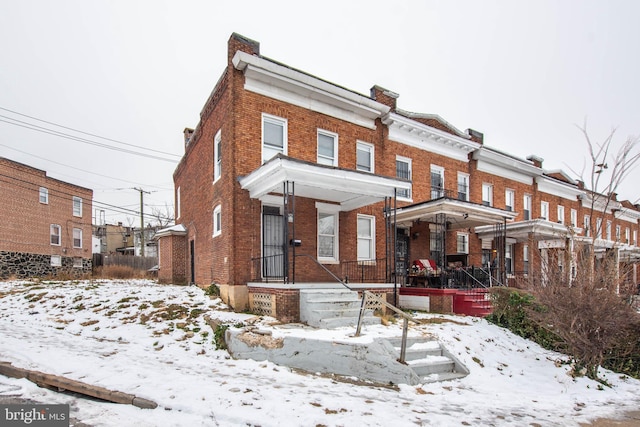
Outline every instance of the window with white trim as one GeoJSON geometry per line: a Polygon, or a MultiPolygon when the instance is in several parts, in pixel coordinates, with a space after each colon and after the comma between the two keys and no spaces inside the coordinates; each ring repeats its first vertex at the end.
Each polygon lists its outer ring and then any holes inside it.
{"type": "Polygon", "coordinates": [[[375,260],[375,217],[366,215],[357,215],[357,257],[359,261],[364,260],[375,260]]]}
{"type": "Polygon", "coordinates": [[[83,262],[82,258],[78,257],[74,257],[73,260],[73,268],[82,268],[83,266],[83,262]]]}
{"type": "Polygon", "coordinates": [[[72,200],[72,206],[73,216],[82,217],[82,198],[75,196],[74,196],[72,200]]]}
{"type": "Polygon", "coordinates": [[[506,273],[511,275],[514,271],[513,264],[513,256],[512,258],[513,250],[513,244],[511,243],[506,243],[505,246],[505,265],[506,273]]]}
{"type": "Polygon", "coordinates": [[[515,209],[515,204],[514,206],[515,200],[515,191],[511,189],[506,189],[505,192],[505,209],[508,211],[514,211],[515,209]]]}
{"type": "Polygon", "coordinates": [[[50,265],[55,267],[59,267],[62,266],[62,259],[60,255],[52,255],[50,259],[50,265]]]}
{"type": "Polygon", "coordinates": [[[440,198],[444,196],[444,185],[445,187],[444,178],[444,168],[440,166],[434,165],[432,164],[430,167],[430,175],[431,195],[431,199],[436,199],[440,198]]]}
{"type": "Polygon", "coordinates": [[[545,220],[549,220],[549,203],[544,201],[542,201],[541,204],[541,212],[540,217],[545,220]]]}
{"type": "Polygon", "coordinates": [[[76,248],[82,248],[82,229],[78,228],[73,228],[73,247],[76,248]]]}
{"type": "Polygon", "coordinates": [[[615,230],[616,228],[615,237],[616,241],[619,242],[621,241],[621,226],[617,224],[615,230]]]}
{"type": "Polygon", "coordinates": [[[529,248],[527,244],[523,244],[523,270],[524,274],[528,274],[529,270],[529,248]]]}
{"type": "Polygon", "coordinates": [[[524,220],[531,220],[532,218],[532,213],[531,209],[532,205],[532,196],[527,194],[525,194],[523,198],[523,208],[524,220]]]}
{"type": "MultiPolygon", "coordinates": [[[[396,156],[396,177],[402,179],[411,180],[411,170],[412,162],[410,158],[400,157],[402,156],[396,156]]],[[[411,199],[411,189],[400,189],[397,193],[397,197],[405,199],[411,199]]]]}
{"type": "Polygon", "coordinates": [[[564,206],[560,205],[558,205],[557,208],[557,222],[561,224],[564,224],[565,222],[565,213],[564,206]]]}
{"type": "Polygon", "coordinates": [[[278,154],[287,154],[287,120],[279,117],[269,115],[262,113],[262,156],[263,164],[278,154]]]}
{"type": "Polygon", "coordinates": [[[61,244],[61,226],[57,224],[51,224],[50,227],[50,244],[56,246],[60,246],[61,244]]]}
{"type": "Polygon", "coordinates": [[[177,187],[176,192],[176,218],[180,218],[181,214],[181,188],[179,187],[177,187]]]}
{"type": "Polygon", "coordinates": [[[317,163],[320,164],[332,166],[338,166],[338,134],[318,129],[317,134],[317,163]]]}
{"type": "Polygon", "coordinates": [[[626,227],[625,230],[625,243],[630,244],[631,244],[630,235],[630,231],[629,227],[626,227]]]}
{"type": "Polygon", "coordinates": [[[465,201],[469,201],[469,175],[465,173],[458,172],[457,176],[458,192],[458,200],[465,201]]]}
{"type": "Polygon", "coordinates": [[[219,129],[216,134],[214,138],[214,184],[221,176],[221,169],[222,157],[221,142],[222,144],[221,135],[221,129],[219,129]]]}
{"type": "Polygon", "coordinates": [[[575,209],[571,209],[570,214],[570,219],[572,228],[573,227],[577,227],[577,210],[575,209]]]}
{"type": "Polygon", "coordinates": [[[596,238],[601,239],[602,239],[603,234],[602,225],[602,218],[597,218],[596,223],[596,238]]]}
{"type": "Polygon", "coordinates": [[[318,219],[317,223],[318,239],[318,260],[325,263],[338,261],[338,230],[339,232],[338,221],[339,215],[337,211],[333,210],[331,212],[327,211],[323,211],[318,207],[318,219]]]}
{"type": "Polygon", "coordinates": [[[590,237],[591,235],[591,230],[590,217],[589,215],[585,215],[583,221],[583,229],[584,227],[585,236],[590,237]]]}
{"type": "Polygon", "coordinates": [[[361,141],[357,141],[356,154],[356,169],[360,171],[370,172],[373,173],[374,171],[374,145],[361,141]]]}
{"type": "Polygon", "coordinates": [[[612,222],[609,220],[607,220],[606,225],[606,240],[612,241],[612,222]]]}
{"type": "Polygon", "coordinates": [[[44,187],[40,187],[39,190],[39,202],[43,204],[48,204],[48,189],[44,187]]]}
{"type": "Polygon", "coordinates": [[[637,246],[637,230],[634,230],[633,233],[633,245],[637,246]]]}
{"type": "Polygon", "coordinates": [[[457,233],[457,252],[459,253],[468,254],[469,252],[469,234],[467,233],[457,233]]]}
{"type": "Polygon", "coordinates": [[[214,237],[220,235],[221,233],[222,226],[221,221],[221,205],[218,205],[214,208],[213,213],[213,235],[214,237]]]}
{"type": "Polygon", "coordinates": [[[488,183],[483,183],[482,186],[482,204],[485,206],[493,206],[493,185],[488,183]]]}

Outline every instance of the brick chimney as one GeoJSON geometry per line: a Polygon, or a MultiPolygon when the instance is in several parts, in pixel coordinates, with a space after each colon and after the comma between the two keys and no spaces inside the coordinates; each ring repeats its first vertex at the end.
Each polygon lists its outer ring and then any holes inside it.
{"type": "Polygon", "coordinates": [[[260,43],[234,32],[231,36],[228,42],[228,64],[231,65],[233,57],[237,51],[241,51],[253,55],[260,55],[260,43]]]}
{"type": "Polygon", "coordinates": [[[480,144],[483,144],[484,138],[484,134],[476,130],[470,128],[466,130],[467,134],[470,136],[471,140],[480,144]]]}
{"type": "Polygon", "coordinates": [[[185,148],[189,145],[190,142],[194,132],[194,129],[189,128],[185,128],[183,132],[184,136],[184,140],[185,148]]]}
{"type": "Polygon", "coordinates": [[[526,158],[526,159],[532,162],[534,166],[539,167],[537,168],[542,168],[542,166],[544,159],[538,156],[534,155],[531,155],[526,158]]]}
{"type": "Polygon", "coordinates": [[[376,85],[374,85],[370,90],[370,98],[378,102],[390,107],[392,112],[396,112],[396,105],[399,94],[393,92],[376,85]]]}

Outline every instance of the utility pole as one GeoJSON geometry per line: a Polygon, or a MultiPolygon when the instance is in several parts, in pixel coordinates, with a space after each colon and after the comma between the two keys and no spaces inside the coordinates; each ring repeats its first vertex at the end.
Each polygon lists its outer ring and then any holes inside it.
{"type": "Polygon", "coordinates": [[[144,257],[145,256],[145,252],[144,247],[145,249],[144,224],[144,210],[143,205],[144,207],[143,201],[144,193],[150,194],[150,192],[149,191],[145,191],[141,188],[136,188],[134,187],[133,189],[140,192],[140,216],[141,234],[140,238],[141,246],[141,250],[140,254],[144,257]]]}

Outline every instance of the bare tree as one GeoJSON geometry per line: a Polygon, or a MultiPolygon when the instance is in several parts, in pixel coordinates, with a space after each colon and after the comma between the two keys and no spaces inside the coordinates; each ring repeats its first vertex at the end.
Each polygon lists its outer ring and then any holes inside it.
{"type": "Polygon", "coordinates": [[[174,212],[173,208],[166,203],[165,204],[164,208],[153,207],[149,215],[151,218],[154,224],[159,226],[163,228],[174,224],[175,219],[174,212]]]}

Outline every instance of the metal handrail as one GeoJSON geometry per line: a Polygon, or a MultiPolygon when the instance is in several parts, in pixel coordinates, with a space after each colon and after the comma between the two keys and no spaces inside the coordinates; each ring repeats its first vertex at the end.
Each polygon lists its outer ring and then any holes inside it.
{"type": "Polygon", "coordinates": [[[315,258],[312,256],[308,254],[295,254],[296,257],[300,256],[304,256],[310,259],[314,262],[326,272],[336,280],[336,281],[349,290],[354,290],[348,286],[343,280],[338,277],[326,267],[315,258]]]}

